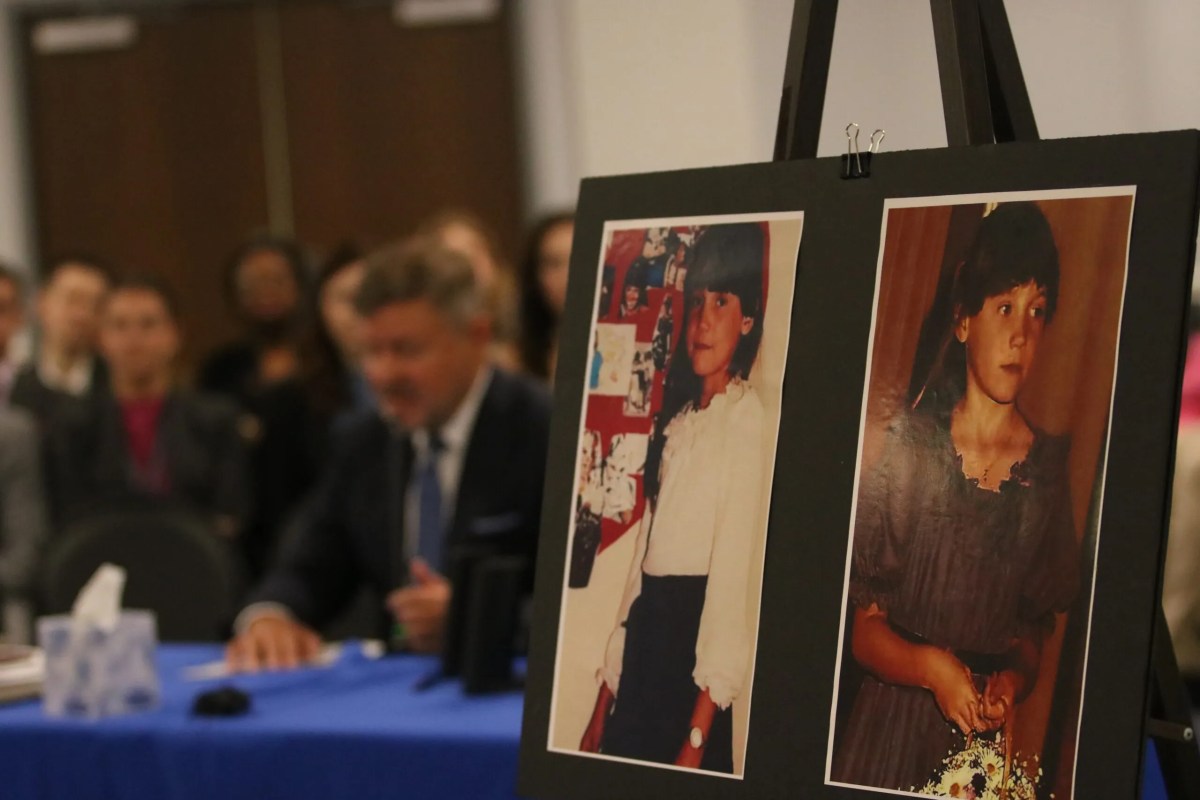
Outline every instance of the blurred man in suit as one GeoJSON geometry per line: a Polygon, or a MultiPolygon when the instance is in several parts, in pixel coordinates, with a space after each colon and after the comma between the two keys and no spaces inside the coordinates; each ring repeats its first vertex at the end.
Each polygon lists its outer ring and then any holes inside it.
{"type": "Polygon", "coordinates": [[[15,269],[0,262],[0,407],[8,405],[18,369],[12,350],[12,341],[24,323],[24,311],[23,282],[15,269]]]}
{"type": "Polygon", "coordinates": [[[39,347],[34,359],[19,372],[12,389],[11,403],[29,410],[43,423],[52,418],[65,398],[89,398],[106,385],[106,365],[95,355],[96,336],[100,307],[110,283],[110,274],[105,267],[90,259],[69,258],[55,261],[42,273],[37,303],[37,313],[40,329],[39,347]]]}
{"type": "Polygon", "coordinates": [[[379,410],[369,412],[346,429],[321,482],[291,538],[237,622],[237,634],[226,651],[230,666],[245,669],[291,667],[313,656],[320,642],[315,630],[331,619],[364,583],[387,599],[380,623],[400,632],[411,650],[434,653],[441,648],[452,587],[443,574],[458,547],[485,543],[497,551],[533,557],[539,521],[550,412],[548,394],[536,383],[488,365],[491,328],[486,297],[465,257],[426,238],[370,255],[356,304],[365,321],[364,371],[378,400],[379,410]]]}
{"type": "Polygon", "coordinates": [[[59,526],[102,509],[133,504],[166,503],[191,508],[211,520],[214,531],[228,537],[236,534],[246,517],[249,504],[244,443],[238,433],[234,406],[223,399],[189,392],[175,386],[173,370],[181,339],[175,301],[166,286],[154,277],[126,279],[115,284],[102,305],[99,346],[110,367],[109,385],[90,402],[70,402],[62,406],[50,426],[47,449],[53,508],[59,526]]]}

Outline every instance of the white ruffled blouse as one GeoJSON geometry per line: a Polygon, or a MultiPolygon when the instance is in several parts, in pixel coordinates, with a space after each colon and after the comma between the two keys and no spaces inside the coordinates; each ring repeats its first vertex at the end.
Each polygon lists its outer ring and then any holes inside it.
{"type": "Polygon", "coordinates": [[[655,512],[646,511],[638,528],[635,551],[616,625],[609,639],[604,666],[598,675],[617,695],[625,642],[625,624],[630,607],[640,593],[642,572],[654,576],[679,575],[708,575],[708,580],[697,640],[693,680],[721,709],[727,708],[741,691],[750,667],[751,634],[747,621],[748,588],[755,541],[763,525],[761,504],[763,473],[762,457],[764,410],[755,389],[736,379],[703,410],[689,405],[668,424],[660,475],[662,480],[655,512]]]}

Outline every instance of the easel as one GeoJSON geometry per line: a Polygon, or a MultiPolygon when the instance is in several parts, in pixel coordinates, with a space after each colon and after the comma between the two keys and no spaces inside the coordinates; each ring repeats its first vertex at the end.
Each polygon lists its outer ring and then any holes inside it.
{"type": "MultiPolygon", "coordinates": [[[[1039,137],[1003,0],[930,0],[948,144],[952,147],[1014,141],[1036,141],[1039,137]]],[[[837,12],[837,0],[795,0],[773,160],[780,161],[816,158],[837,12]]],[[[1145,733],[1155,739],[1168,796],[1174,800],[1200,799],[1200,756],[1192,724],[1189,699],[1180,676],[1161,604],[1154,627],[1150,705],[1145,733]]]]}

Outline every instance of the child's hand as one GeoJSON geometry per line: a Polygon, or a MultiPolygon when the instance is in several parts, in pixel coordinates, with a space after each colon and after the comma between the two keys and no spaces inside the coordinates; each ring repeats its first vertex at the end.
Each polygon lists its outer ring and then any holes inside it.
{"type": "Polygon", "coordinates": [[[703,748],[696,748],[692,747],[690,741],[686,741],[681,748],[674,761],[674,765],[685,768],[700,769],[704,754],[703,748]]]}
{"type": "Polygon", "coordinates": [[[612,692],[606,684],[602,683],[598,692],[596,703],[591,716],[582,736],[579,749],[583,752],[594,753],[599,753],[603,735],[605,723],[615,698],[612,692]]]}
{"type": "Polygon", "coordinates": [[[985,729],[985,723],[980,713],[981,701],[969,669],[950,652],[931,647],[926,650],[926,685],[934,694],[939,710],[946,719],[957,726],[964,735],[969,735],[972,731],[985,729]]]}
{"type": "Polygon", "coordinates": [[[603,721],[593,718],[589,722],[582,735],[579,749],[583,752],[592,753],[598,753],[603,735],[603,721]]]}
{"type": "Polygon", "coordinates": [[[1015,704],[1017,678],[1012,671],[1006,670],[989,676],[980,704],[980,713],[986,725],[986,730],[992,730],[999,727],[1005,723],[1015,704]]]}

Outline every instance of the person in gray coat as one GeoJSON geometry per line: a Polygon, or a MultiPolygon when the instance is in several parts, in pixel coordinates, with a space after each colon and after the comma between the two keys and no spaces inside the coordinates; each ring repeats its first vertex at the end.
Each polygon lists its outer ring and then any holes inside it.
{"type": "Polygon", "coordinates": [[[30,414],[17,408],[0,408],[0,598],[3,602],[4,614],[0,625],[9,639],[26,640],[29,634],[25,603],[35,578],[40,551],[47,535],[47,517],[43,489],[37,424],[30,414]]]}

